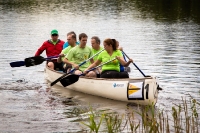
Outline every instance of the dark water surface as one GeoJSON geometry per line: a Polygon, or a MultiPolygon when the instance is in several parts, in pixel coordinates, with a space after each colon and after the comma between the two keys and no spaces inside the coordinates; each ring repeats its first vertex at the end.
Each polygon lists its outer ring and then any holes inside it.
{"type": "MultiPolygon", "coordinates": [[[[200,91],[199,93],[200,80],[200,5],[198,1],[193,0],[188,2],[179,0],[160,1],[130,0],[117,1],[93,0],[78,1],[78,0],[71,1],[57,0],[52,1],[44,0],[0,0],[0,54],[0,117],[0,132],[83,132],[83,125],[79,123],[80,119],[78,114],[91,104],[94,109],[100,110],[104,109],[126,114],[129,106],[125,103],[101,98],[63,89],[56,86],[50,89],[44,74],[44,67],[45,63],[37,66],[26,68],[27,67],[13,68],[9,67],[10,62],[23,60],[34,55],[39,46],[46,40],[50,38],[50,30],[55,29],[59,30],[60,39],[66,41],[66,33],[73,30],[78,34],[84,32],[89,36],[88,45],[90,45],[90,38],[95,35],[99,36],[102,41],[106,38],[116,38],[120,43],[124,50],[135,62],[146,75],[153,75],[158,77],[163,90],[159,92],[159,97],[156,107],[170,111],[172,105],[181,103],[181,97],[187,97],[190,95],[200,101],[200,91]]],[[[138,70],[131,64],[131,76],[138,77],[142,76],[138,70]]],[[[41,55],[45,57],[45,52],[41,55]]],[[[131,108],[136,108],[132,105],[131,108]]]]}

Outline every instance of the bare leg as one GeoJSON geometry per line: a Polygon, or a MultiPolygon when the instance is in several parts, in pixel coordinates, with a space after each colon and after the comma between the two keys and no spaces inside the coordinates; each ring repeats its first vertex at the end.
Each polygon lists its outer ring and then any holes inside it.
{"type": "Polygon", "coordinates": [[[81,75],[82,73],[83,72],[79,70],[75,70],[74,74],[77,75],[81,75]]]}
{"type": "Polygon", "coordinates": [[[47,64],[50,69],[54,69],[54,63],[52,62],[48,62],[48,64],[47,64]]]}
{"type": "Polygon", "coordinates": [[[72,68],[67,69],[66,73],[67,72],[68,74],[71,70],[71,69],[72,68]]]}
{"type": "Polygon", "coordinates": [[[96,77],[97,76],[95,72],[93,71],[91,71],[87,73],[86,76],[89,77],[96,77]]]}

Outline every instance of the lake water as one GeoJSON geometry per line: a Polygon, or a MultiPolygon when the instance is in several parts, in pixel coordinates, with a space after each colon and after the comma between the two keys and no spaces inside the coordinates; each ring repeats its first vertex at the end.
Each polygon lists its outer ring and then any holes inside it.
{"type": "MultiPolygon", "coordinates": [[[[130,0],[117,1],[113,0],[108,1],[102,0],[86,0],[80,1],[76,0],[72,1],[56,0],[52,1],[44,0],[0,0],[0,54],[0,117],[0,132],[83,132],[83,126],[78,122],[77,112],[91,105],[95,109],[116,111],[120,113],[126,113],[128,105],[127,103],[115,101],[62,89],[57,86],[50,88],[44,74],[44,69],[45,63],[32,67],[28,67],[11,68],[9,64],[10,62],[23,60],[28,57],[34,56],[35,52],[42,44],[46,40],[50,38],[50,31],[56,28],[59,32],[59,38],[65,41],[67,32],[74,31],[78,34],[84,32],[89,36],[88,45],[90,45],[90,38],[95,35],[100,37],[102,41],[106,38],[114,38],[118,40],[126,53],[131,57],[141,70],[147,75],[157,76],[160,81],[160,85],[163,89],[159,94],[158,101],[156,105],[157,108],[169,111],[174,104],[180,104],[182,97],[187,99],[191,96],[200,101],[200,39],[200,5],[198,1],[193,0],[188,2],[179,0],[160,1],[130,0]]],[[[141,73],[132,65],[130,65],[132,71],[130,75],[136,77],[142,77],[141,73]]],[[[45,52],[41,55],[46,58],[45,52]]]]}

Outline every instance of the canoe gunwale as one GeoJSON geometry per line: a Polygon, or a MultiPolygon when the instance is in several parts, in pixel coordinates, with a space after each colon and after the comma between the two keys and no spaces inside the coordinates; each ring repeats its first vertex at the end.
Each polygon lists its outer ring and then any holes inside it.
{"type": "MultiPolygon", "coordinates": [[[[88,79],[99,80],[104,80],[115,81],[119,81],[117,80],[122,81],[136,80],[152,79],[154,77],[146,77],[132,78],[120,78],[116,79],[118,78],[114,79],[100,78],[91,77],[81,76],[79,77],[82,78],[88,79]]],[[[65,74],[62,72],[51,69],[50,68],[46,66],[46,69],[50,69],[48,70],[55,72],[59,74],[65,74]]]]}

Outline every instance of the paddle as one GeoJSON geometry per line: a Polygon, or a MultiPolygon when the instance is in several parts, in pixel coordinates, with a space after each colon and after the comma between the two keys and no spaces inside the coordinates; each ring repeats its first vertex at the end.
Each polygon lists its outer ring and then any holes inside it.
{"type": "Polygon", "coordinates": [[[14,62],[11,62],[10,65],[12,67],[20,67],[25,65],[25,62],[23,61],[18,61],[14,62]]]}
{"type": "MultiPolygon", "coordinates": [[[[60,77],[54,81],[50,84],[52,86],[58,82],[63,78],[74,71],[75,71],[75,68],[74,68],[69,72],[64,74],[60,77]]],[[[104,49],[102,49],[102,50],[98,52],[91,57],[84,61],[80,64],[79,63],[79,68],[81,66],[91,59],[95,56],[101,53],[104,49]]]]}
{"type": "MultiPolygon", "coordinates": [[[[60,80],[60,83],[65,87],[74,83],[78,81],[80,76],[83,76],[85,74],[77,75],[72,74],[72,75],[67,76],[64,78],[60,80]]],[[[94,70],[112,61],[116,59],[115,57],[114,59],[112,59],[106,62],[95,67],[88,70],[87,72],[94,70]]]]}
{"type": "Polygon", "coordinates": [[[52,56],[45,58],[41,56],[36,56],[27,58],[26,57],[24,61],[20,61],[12,62],[10,64],[11,67],[17,67],[26,66],[27,67],[37,65],[42,63],[47,60],[51,60],[50,59],[59,57],[59,55],[55,56],[52,56]]]}
{"type": "MultiPolygon", "coordinates": [[[[132,62],[135,67],[139,70],[144,77],[149,77],[151,76],[146,76],[139,68],[136,64],[132,62]]],[[[127,54],[123,51],[122,51],[125,56],[129,59],[130,59],[127,54]]]]}

